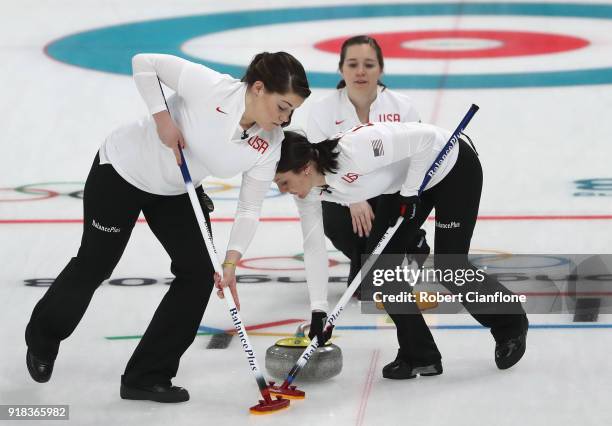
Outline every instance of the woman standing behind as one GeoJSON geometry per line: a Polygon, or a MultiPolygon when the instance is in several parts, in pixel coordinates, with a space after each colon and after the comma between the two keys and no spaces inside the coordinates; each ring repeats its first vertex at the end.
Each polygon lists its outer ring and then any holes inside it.
{"type": "Polygon", "coordinates": [[[420,121],[419,115],[407,96],[388,89],[380,80],[384,69],[384,60],[382,50],[375,39],[365,35],[359,35],[348,39],[343,43],[340,54],[339,69],[343,79],[338,83],[335,92],[313,104],[309,117],[307,135],[311,142],[316,143],[327,139],[331,136],[360,124],[371,122],[405,122],[420,121]]]}
{"type": "MultiPolygon", "coordinates": [[[[338,84],[336,91],[312,105],[308,121],[307,136],[310,142],[317,143],[330,138],[339,133],[358,125],[370,122],[413,122],[420,121],[420,117],[409,97],[389,89],[380,81],[384,68],[384,60],[382,50],[375,39],[366,35],[358,35],[345,40],[341,48],[339,67],[342,79],[338,84]]],[[[345,205],[326,201],[322,201],[322,212],[324,233],[334,246],[350,259],[349,285],[361,267],[361,256],[370,253],[386,229],[381,226],[374,226],[375,210],[377,215],[386,215],[389,210],[383,206],[389,203],[388,195],[380,195],[370,199],[345,205]]],[[[419,231],[411,248],[411,253],[430,253],[425,240],[425,231],[419,231]]],[[[319,311],[326,311],[326,307],[313,304],[312,310],[319,313],[313,313],[313,328],[324,316],[319,311]]],[[[383,219],[379,223],[387,223],[383,219]]]]}

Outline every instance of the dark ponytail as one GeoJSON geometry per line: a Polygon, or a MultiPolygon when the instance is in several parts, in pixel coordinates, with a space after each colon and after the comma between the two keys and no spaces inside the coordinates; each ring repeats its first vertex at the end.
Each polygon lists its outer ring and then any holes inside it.
{"type": "Polygon", "coordinates": [[[335,151],[340,139],[332,139],[314,144],[310,143],[306,137],[299,133],[291,131],[284,131],[285,138],[282,143],[281,153],[281,157],[277,166],[277,172],[282,173],[290,171],[298,174],[311,160],[314,164],[318,172],[322,174],[332,173],[336,173],[338,166],[338,161],[339,152],[335,151]]]}
{"type": "Polygon", "coordinates": [[[330,173],[336,173],[339,166],[337,158],[339,155],[339,152],[335,150],[339,142],[339,139],[329,139],[318,143],[312,144],[314,155],[315,153],[315,162],[317,166],[317,171],[323,174],[330,173]]]}
{"type": "MultiPolygon", "coordinates": [[[[348,48],[355,45],[367,44],[374,49],[379,65],[382,71],[384,68],[384,60],[382,50],[380,46],[375,38],[364,35],[359,35],[350,38],[344,41],[342,45],[341,50],[339,64],[339,69],[341,70],[345,60],[348,48]]],[[[335,89],[340,89],[346,87],[346,83],[343,79],[339,81],[335,89]]],[[[379,80],[377,83],[380,87],[381,86],[386,89],[386,85],[379,80]]]]}

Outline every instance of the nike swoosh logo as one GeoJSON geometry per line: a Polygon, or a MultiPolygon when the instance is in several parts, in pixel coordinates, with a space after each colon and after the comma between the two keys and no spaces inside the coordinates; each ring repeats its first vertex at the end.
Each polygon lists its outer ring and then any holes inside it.
{"type": "Polygon", "coordinates": [[[335,124],[338,125],[342,124],[345,120],[341,120],[339,121],[335,121],[335,124]]]}
{"type": "Polygon", "coordinates": [[[227,114],[226,112],[221,110],[219,106],[217,108],[216,106],[216,111],[220,113],[227,114]]]}

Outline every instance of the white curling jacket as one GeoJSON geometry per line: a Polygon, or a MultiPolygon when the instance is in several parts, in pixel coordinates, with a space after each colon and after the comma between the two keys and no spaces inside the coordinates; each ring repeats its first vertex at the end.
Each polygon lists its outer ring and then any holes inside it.
{"type": "MultiPolygon", "coordinates": [[[[319,309],[327,312],[329,308],[327,299],[328,269],[328,258],[322,221],[321,200],[345,204],[363,200],[383,194],[391,194],[399,191],[402,196],[416,195],[425,175],[443,147],[451,136],[451,132],[432,125],[420,123],[371,123],[356,127],[338,135],[340,139],[337,147],[339,168],[337,173],[324,175],[330,193],[317,186],[303,199],[294,197],[300,216],[303,238],[306,275],[312,310],[319,309]]],[[[459,148],[455,146],[439,167],[424,190],[432,188],[448,174],[456,162],[459,148]]]]}
{"type": "Polygon", "coordinates": [[[232,77],[175,56],[159,54],[139,54],[133,57],[133,74],[136,85],[151,114],[139,121],[122,126],[110,134],[100,148],[101,164],[110,163],[127,182],[144,191],[161,195],[178,195],[186,192],[181,174],[171,150],[164,146],[158,136],[155,123],[151,115],[167,109],[159,81],[176,92],[166,102],[172,117],[184,136],[186,144],[184,154],[193,180],[196,184],[208,176],[227,178],[242,173],[242,184],[235,221],[227,250],[236,250],[243,254],[250,243],[255,232],[263,200],[273,178],[279,157],[283,133],[280,127],[268,132],[255,125],[247,131],[249,138],[241,139],[242,130],[238,124],[244,112],[247,85],[232,77]]]}

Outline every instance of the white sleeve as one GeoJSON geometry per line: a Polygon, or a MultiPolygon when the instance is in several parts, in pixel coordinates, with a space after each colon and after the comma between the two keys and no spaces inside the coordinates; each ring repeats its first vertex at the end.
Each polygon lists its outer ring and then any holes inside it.
{"type": "Polygon", "coordinates": [[[310,300],[311,310],[321,310],[328,313],[329,305],[327,300],[328,286],[328,257],[323,226],[321,201],[312,197],[310,195],[304,199],[294,198],[300,215],[303,238],[304,261],[305,263],[306,277],[310,300]]]}
{"type": "Polygon", "coordinates": [[[138,89],[151,114],[166,110],[166,105],[159,81],[174,91],[185,100],[192,96],[204,96],[209,93],[212,86],[223,78],[222,74],[201,65],[191,62],[179,57],[165,54],[143,54],[136,54],[132,59],[133,78],[138,89]]]}
{"type": "Polygon", "coordinates": [[[430,165],[433,144],[437,133],[429,126],[416,123],[397,123],[395,124],[375,124],[345,135],[344,138],[359,138],[359,141],[349,141],[345,146],[350,147],[351,156],[357,167],[357,172],[365,174],[410,157],[410,163],[404,183],[399,193],[404,196],[417,195],[421,183],[430,165]]]}
{"type": "Polygon", "coordinates": [[[318,105],[314,105],[309,114],[307,126],[307,136],[308,140],[312,143],[317,143],[327,139],[330,135],[326,134],[323,129],[319,122],[317,115],[313,109],[316,110],[318,105]]]}
{"type": "Polygon", "coordinates": [[[234,223],[231,232],[227,250],[234,250],[239,252],[244,255],[254,236],[259,220],[263,200],[270,187],[270,181],[262,181],[255,179],[244,173],[240,190],[239,199],[234,223]]]}
{"type": "Polygon", "coordinates": [[[265,197],[270,188],[280,156],[284,132],[279,127],[271,137],[278,141],[278,143],[273,143],[266,154],[259,159],[257,163],[242,175],[242,181],[237,209],[235,217],[235,221],[230,234],[230,239],[227,250],[235,250],[244,255],[254,236],[259,220],[262,204],[265,197]]]}

